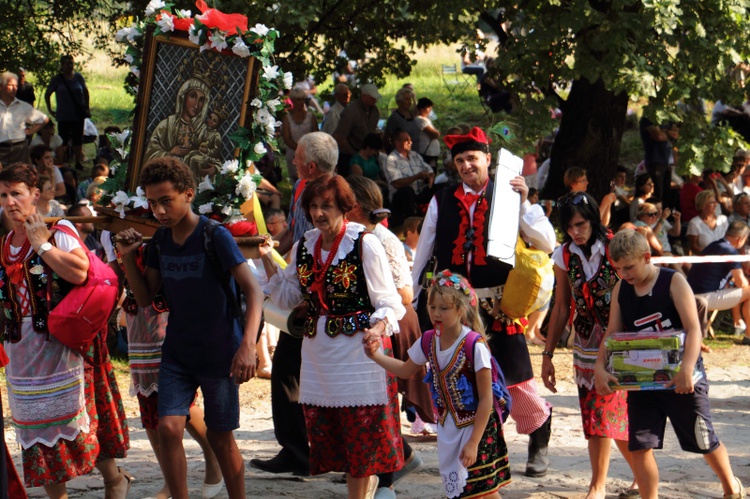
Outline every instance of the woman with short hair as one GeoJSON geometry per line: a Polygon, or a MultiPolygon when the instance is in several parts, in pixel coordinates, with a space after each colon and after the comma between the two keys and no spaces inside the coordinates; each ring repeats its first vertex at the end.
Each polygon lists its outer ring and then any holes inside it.
{"type": "MultiPolygon", "coordinates": [[[[28,164],[16,163],[0,172],[0,204],[13,224],[13,229],[0,241],[0,299],[7,315],[2,331],[9,362],[5,369],[10,407],[16,431],[16,438],[21,447],[26,487],[43,487],[50,498],[67,498],[66,481],[87,474],[96,467],[104,477],[104,499],[124,499],[130,487],[131,476],[116,466],[114,458],[124,458],[129,445],[126,418],[106,344],[106,328],[96,336],[93,343],[83,354],[62,344],[47,330],[48,311],[54,309],[74,286],[83,284],[87,278],[89,260],[78,239],[60,230],[51,233],[35,208],[40,195],[37,174],[28,164]]],[[[59,222],[75,232],[74,226],[65,220],[59,222]]]]}
{"type": "Polygon", "coordinates": [[[361,344],[365,332],[372,331],[383,336],[384,349],[391,351],[391,334],[399,332],[399,320],[406,312],[399,298],[382,244],[360,224],[347,221],[346,216],[356,206],[356,199],[346,181],[340,176],[324,175],[308,183],[302,195],[302,207],[315,229],[307,231],[292,249],[292,261],[283,271],[277,267],[270,253],[271,244],[260,247],[264,267],[268,276],[271,299],[282,308],[293,308],[304,300],[308,312],[302,349],[299,403],[303,405],[310,447],[310,473],[315,475],[333,471],[346,472],[349,498],[373,498],[378,482],[376,475],[395,471],[403,467],[403,451],[401,442],[396,380],[366,356],[361,344]]]}
{"type": "Polygon", "coordinates": [[[704,248],[709,244],[720,239],[725,235],[729,222],[725,215],[716,213],[717,201],[716,196],[713,190],[705,190],[698,193],[695,199],[696,208],[698,212],[698,216],[692,218],[688,224],[687,233],[687,237],[690,250],[693,255],[699,255],[704,248]]]}

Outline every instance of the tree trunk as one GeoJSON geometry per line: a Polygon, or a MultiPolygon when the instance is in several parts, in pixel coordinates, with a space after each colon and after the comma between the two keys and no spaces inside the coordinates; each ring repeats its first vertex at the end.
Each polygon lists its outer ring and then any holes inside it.
{"type": "Polygon", "coordinates": [[[567,192],[562,180],[565,170],[574,166],[586,169],[589,182],[588,190],[598,201],[610,191],[610,181],[614,178],[619,159],[620,146],[625,123],[628,99],[625,93],[615,94],[606,88],[601,79],[592,84],[586,79],[574,80],[568,99],[561,104],[562,116],[560,127],[552,148],[550,170],[542,195],[543,199],[556,199],[567,192]]]}

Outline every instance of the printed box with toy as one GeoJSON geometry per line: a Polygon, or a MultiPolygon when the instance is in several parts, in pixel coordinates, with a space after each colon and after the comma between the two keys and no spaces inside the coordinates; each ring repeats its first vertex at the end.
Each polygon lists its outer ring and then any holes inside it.
{"type": "MultiPolygon", "coordinates": [[[[639,333],[617,332],[612,334],[605,342],[608,353],[607,369],[618,379],[618,384],[613,386],[615,390],[656,390],[673,389],[665,386],[679,372],[684,350],[685,333],[681,331],[674,331],[658,332],[653,331],[639,333]]],[[[701,377],[700,372],[696,371],[695,380],[701,377]]]]}

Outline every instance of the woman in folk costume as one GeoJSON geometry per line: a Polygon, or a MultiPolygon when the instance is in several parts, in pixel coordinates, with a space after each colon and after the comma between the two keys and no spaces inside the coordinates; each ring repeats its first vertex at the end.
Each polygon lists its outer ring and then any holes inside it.
{"type": "MultiPolygon", "coordinates": [[[[620,279],[611,264],[608,248],[612,233],[601,223],[598,206],[594,198],[584,192],[577,191],[565,195],[557,203],[560,226],[564,232],[564,243],[553,255],[556,280],[555,297],[542,364],[542,379],[547,388],[556,393],[555,369],[552,361],[553,353],[571,313],[571,297],[575,308],[574,366],[584,433],[587,440],[592,472],[587,499],[604,499],[605,493],[612,439],[630,465],[631,455],[628,449],[628,426],[626,392],[619,391],[607,396],[598,394],[594,385],[594,366],[609,319],[611,292],[620,279]]],[[[622,493],[623,497],[638,496],[635,481],[630,488],[622,493]]]]}
{"type": "MultiPolygon", "coordinates": [[[[5,313],[2,334],[9,360],[6,370],[10,408],[22,454],[26,487],[43,487],[51,498],[67,498],[66,481],[90,472],[96,465],[103,477],[105,499],[125,498],[130,487],[131,477],[115,465],[115,458],[124,458],[129,445],[125,414],[103,334],[99,334],[83,354],[60,343],[47,329],[47,315],[75,285],[84,283],[90,261],[76,239],[60,230],[52,234],[36,210],[36,202],[40,194],[37,186],[37,173],[28,165],[16,163],[0,172],[0,204],[13,224],[13,230],[3,238],[0,247],[0,297],[5,313]]],[[[76,230],[69,222],[60,221],[71,229],[76,230]]]]}
{"type": "Polygon", "coordinates": [[[314,475],[333,471],[346,472],[349,499],[372,498],[378,486],[377,474],[398,471],[403,465],[403,458],[395,377],[388,375],[366,356],[362,348],[363,333],[371,331],[383,336],[386,347],[390,351],[390,335],[399,331],[399,319],[406,313],[397,292],[383,247],[375,236],[366,232],[364,226],[346,220],[345,215],[355,206],[356,200],[349,186],[341,176],[322,176],[308,183],[302,195],[302,207],[314,227],[292,248],[293,260],[283,271],[279,269],[270,255],[270,245],[261,246],[262,261],[269,279],[268,289],[272,300],[281,307],[292,308],[303,300],[307,303],[308,315],[303,343],[299,401],[303,406],[310,445],[310,473],[314,475]]]}

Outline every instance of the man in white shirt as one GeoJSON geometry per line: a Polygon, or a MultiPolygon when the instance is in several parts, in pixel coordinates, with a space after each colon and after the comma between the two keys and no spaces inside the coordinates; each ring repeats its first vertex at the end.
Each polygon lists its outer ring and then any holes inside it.
{"type": "MultiPolygon", "coordinates": [[[[446,135],[443,140],[449,147],[462,182],[441,189],[430,202],[417,247],[412,276],[414,289],[421,289],[420,278],[432,257],[437,271],[445,269],[465,276],[473,286],[480,302],[480,312],[489,335],[488,346],[502,369],[513,400],[511,413],[519,433],[530,435],[526,475],[537,477],[546,475],[548,466],[547,452],[551,429],[551,406],[538,393],[523,331],[499,309],[499,301],[511,266],[487,255],[487,244],[493,189],[488,173],[491,157],[488,139],[482,130],[476,127],[465,135],[446,135]]],[[[510,186],[522,196],[519,217],[521,232],[535,247],[549,253],[555,249],[555,231],[539,205],[532,206],[527,199],[528,189],[522,176],[518,176],[510,181],[510,186]]],[[[419,300],[424,302],[424,292],[419,300]]],[[[420,309],[426,304],[419,303],[420,309]]]]}
{"type": "Polygon", "coordinates": [[[412,150],[412,138],[407,130],[397,130],[393,137],[395,148],[388,156],[383,171],[383,175],[388,185],[392,213],[391,222],[395,228],[400,226],[406,218],[417,214],[418,206],[427,204],[432,197],[435,174],[433,170],[424,160],[421,155],[412,150]]]}
{"type": "Polygon", "coordinates": [[[45,114],[37,110],[27,103],[17,99],[16,95],[18,88],[18,76],[10,72],[0,73],[0,164],[7,165],[17,162],[29,162],[28,148],[26,138],[31,136],[50,120],[45,114]]]}

